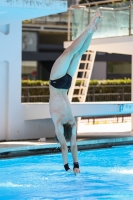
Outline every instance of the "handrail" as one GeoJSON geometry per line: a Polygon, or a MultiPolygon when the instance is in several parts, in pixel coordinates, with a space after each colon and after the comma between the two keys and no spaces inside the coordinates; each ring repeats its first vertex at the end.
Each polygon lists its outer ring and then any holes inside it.
{"type": "MultiPolygon", "coordinates": [[[[130,92],[131,85],[90,85],[89,88],[86,99],[86,101],[101,101],[100,97],[101,99],[102,97],[102,101],[105,101],[105,98],[107,98],[106,101],[112,101],[112,99],[113,98],[115,98],[115,100],[113,99],[113,101],[128,101],[131,100],[131,90],[130,92]],[[114,88],[114,91],[108,93],[101,89],[107,88],[109,87],[114,88]],[[95,89],[98,89],[99,87],[99,92],[95,89]],[[128,88],[129,88],[129,90],[125,89],[128,88]]],[[[21,99],[22,97],[22,102],[49,102],[49,86],[47,85],[43,85],[45,86],[22,86],[22,94],[21,99]],[[36,91],[35,92],[31,92],[32,90],[36,89],[36,91]],[[42,89],[43,93],[39,91],[42,89]]]]}
{"type": "Polygon", "coordinates": [[[126,6],[128,7],[124,7],[120,9],[118,8],[110,8],[104,7],[100,7],[99,10],[112,11],[126,10],[129,9],[130,6],[126,6]]]}
{"type": "Polygon", "coordinates": [[[121,2],[125,2],[122,0],[104,0],[106,1],[102,1],[98,2],[100,1],[96,2],[94,2],[88,3],[90,2],[76,5],[69,6],[71,7],[68,9],[82,7],[83,6],[87,7],[90,6],[88,7],[95,5],[105,4],[110,3],[121,2]]]}
{"type": "MultiPolygon", "coordinates": [[[[107,0],[103,1],[97,2],[86,3],[75,5],[70,6],[68,10],[68,31],[67,40],[70,41],[71,39],[71,10],[78,8],[88,7],[95,6],[112,3],[125,3],[125,1],[123,0],[107,0]]],[[[126,7],[121,8],[121,10],[124,10],[129,9],[129,35],[131,35],[131,1],[129,1],[129,6],[124,6],[126,7]]],[[[113,10],[111,11],[115,11],[119,10],[119,8],[111,8],[113,9],[104,7],[99,7],[99,10],[106,10],[106,11],[110,9],[110,11],[113,10]]]]}

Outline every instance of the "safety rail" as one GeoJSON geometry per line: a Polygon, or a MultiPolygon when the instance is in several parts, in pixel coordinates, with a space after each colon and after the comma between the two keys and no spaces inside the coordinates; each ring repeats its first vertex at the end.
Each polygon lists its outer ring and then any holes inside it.
{"type": "MultiPolygon", "coordinates": [[[[86,99],[86,102],[105,101],[130,101],[131,99],[131,85],[117,85],[119,86],[113,85],[109,85],[103,86],[105,85],[98,86],[94,86],[90,85],[88,91],[86,99]],[[105,88],[109,88],[111,87],[113,91],[111,92],[104,92],[105,88]]],[[[30,86],[32,87],[23,86],[22,89],[22,101],[23,103],[34,102],[49,102],[49,86],[30,86]]],[[[76,97],[75,99],[74,97],[73,102],[77,102],[79,101],[76,97]]]]}
{"type": "Polygon", "coordinates": [[[116,123],[120,123],[131,122],[131,114],[125,114],[123,115],[118,115],[110,116],[112,115],[104,116],[98,116],[84,117],[80,118],[83,120],[81,122],[85,123],[89,125],[103,124],[116,123]]]}
{"type": "Polygon", "coordinates": [[[132,27],[133,27],[132,23],[133,17],[133,11],[132,13],[133,5],[132,7],[133,0],[127,1],[126,2],[121,0],[106,0],[104,1],[87,3],[75,5],[70,7],[68,13],[68,41],[70,41],[76,39],[83,31],[89,23],[90,20],[98,10],[99,10],[103,18],[100,23],[100,25],[98,31],[94,34],[93,38],[118,37],[116,36],[132,35],[133,33],[132,27]]]}
{"type": "Polygon", "coordinates": [[[30,86],[32,87],[23,86],[22,88],[22,92],[21,99],[22,103],[29,102],[49,102],[49,86],[30,86]]]}

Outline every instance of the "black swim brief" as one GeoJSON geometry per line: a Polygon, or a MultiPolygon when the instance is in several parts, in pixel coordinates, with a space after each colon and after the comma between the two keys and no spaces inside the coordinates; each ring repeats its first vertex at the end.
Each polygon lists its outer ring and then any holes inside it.
{"type": "Polygon", "coordinates": [[[55,88],[60,89],[69,89],[71,87],[72,77],[68,74],[67,74],[62,77],[58,79],[54,80],[50,80],[50,84],[55,88]]]}

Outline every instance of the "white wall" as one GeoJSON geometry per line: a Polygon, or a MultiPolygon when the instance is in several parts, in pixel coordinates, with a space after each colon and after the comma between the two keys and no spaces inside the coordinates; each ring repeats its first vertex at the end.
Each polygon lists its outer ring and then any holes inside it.
{"type": "MultiPolygon", "coordinates": [[[[10,24],[9,29],[9,33],[3,33],[3,30],[6,29],[6,24],[4,28],[5,29],[1,29],[0,36],[0,44],[1,44],[0,48],[1,52],[0,57],[0,100],[1,98],[0,105],[0,140],[7,140],[36,139],[42,137],[53,137],[54,133],[54,127],[53,123],[51,119],[46,119],[35,120],[25,121],[25,111],[23,105],[21,102],[21,53],[22,27],[21,22],[15,22],[10,24]]],[[[46,114],[46,109],[48,113],[50,111],[47,104],[47,108],[40,111],[46,114]]],[[[29,114],[32,114],[31,110],[29,114]]],[[[37,108],[36,113],[37,114],[37,108]]],[[[50,114],[49,117],[50,118],[50,114]]]]}
{"type": "Polygon", "coordinates": [[[101,52],[116,53],[121,54],[132,55],[133,49],[133,36],[124,36],[120,37],[105,38],[97,39],[93,39],[90,45],[90,49],[93,50],[98,50],[96,51],[101,52]]]}
{"type": "Polygon", "coordinates": [[[51,137],[51,134],[54,134],[54,129],[53,122],[49,119],[45,119],[25,121],[24,117],[25,115],[25,111],[23,106],[21,103],[21,54],[22,46],[21,48],[22,40],[22,20],[27,19],[44,16],[49,14],[53,14],[67,11],[67,1],[51,1],[48,5],[47,0],[42,2],[43,4],[30,4],[30,0],[28,4],[25,1],[25,6],[23,0],[19,2],[1,0],[0,3],[0,140],[8,140],[33,139],[42,137],[47,136],[51,137]],[[40,8],[41,5],[44,6],[40,8]]]}
{"type": "Polygon", "coordinates": [[[4,139],[8,140],[9,137],[10,139],[10,134],[14,135],[15,134],[16,134],[19,127],[19,121],[20,123],[19,116],[21,116],[22,111],[20,107],[21,99],[21,36],[22,32],[21,27],[22,27],[21,22],[15,22],[17,23],[12,23],[9,25],[1,26],[4,28],[0,30],[0,41],[1,47],[0,45],[1,52],[0,57],[1,67],[0,65],[1,75],[1,84],[2,90],[1,94],[3,101],[2,111],[0,114],[0,118],[6,117],[5,121],[6,122],[2,124],[6,124],[6,128],[1,130],[1,126],[0,128],[0,132],[1,138],[4,133],[4,139]],[[9,30],[8,32],[2,30],[6,30],[7,27],[9,30]]]}

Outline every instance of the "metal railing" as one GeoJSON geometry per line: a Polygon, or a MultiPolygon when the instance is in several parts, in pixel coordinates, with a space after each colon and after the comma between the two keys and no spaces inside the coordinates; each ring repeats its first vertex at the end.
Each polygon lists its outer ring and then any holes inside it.
{"type": "Polygon", "coordinates": [[[22,89],[21,101],[24,103],[33,102],[49,102],[49,86],[30,86],[32,87],[23,86],[22,89]]]}
{"type": "Polygon", "coordinates": [[[121,0],[106,0],[104,1],[96,2],[80,4],[78,5],[72,6],[69,8],[68,21],[68,41],[76,39],[84,30],[89,23],[90,19],[95,15],[93,14],[99,10],[103,18],[100,23],[100,25],[97,32],[94,34],[93,38],[100,38],[111,37],[128,35],[132,35],[133,33],[132,26],[133,28],[132,22],[133,18],[133,14],[132,10],[133,8],[132,4],[133,0],[127,1],[126,2],[121,0]]]}
{"type": "Polygon", "coordinates": [[[102,86],[89,86],[88,95],[87,93],[86,101],[89,102],[94,101],[92,102],[99,101],[131,101],[131,86],[127,85],[117,85],[119,86],[113,85],[115,86],[109,85],[111,86],[107,85],[106,86],[100,85],[102,86]],[[112,91],[110,92],[109,93],[110,89],[110,87],[112,91]],[[105,91],[106,89],[106,93],[105,91]]]}
{"type": "Polygon", "coordinates": [[[113,115],[103,116],[96,116],[86,117],[82,117],[82,121],[80,122],[86,123],[90,125],[101,124],[117,123],[131,122],[131,114],[126,114],[122,115],[115,115],[111,116],[113,115]]]}
{"type": "MultiPolygon", "coordinates": [[[[106,86],[102,85],[100,86],[89,86],[88,93],[87,92],[86,102],[105,101],[131,101],[131,86],[129,85],[117,85],[119,86],[114,85],[106,86]],[[112,91],[110,93],[108,88],[111,88],[112,91]],[[105,90],[106,88],[106,92],[105,90]]],[[[49,86],[40,86],[24,87],[23,85],[22,90],[22,102],[49,102],[49,86]]],[[[77,99],[73,99],[73,101],[77,102],[78,101],[77,99]]]]}
{"type": "MultiPolygon", "coordinates": [[[[99,89],[100,90],[106,88],[110,86],[105,86],[102,85],[101,87],[95,86],[89,86],[89,88],[88,93],[86,98],[86,102],[105,101],[130,101],[131,99],[131,86],[125,85],[118,86],[114,85],[114,86],[111,85],[111,89],[112,88],[114,88],[116,90],[117,87],[117,92],[111,93],[97,93],[99,89]],[[127,89],[128,87],[128,91],[127,93],[127,89]]],[[[49,86],[40,86],[24,87],[23,85],[22,90],[22,103],[26,103],[31,102],[29,103],[40,102],[49,102],[49,86]]],[[[82,117],[82,122],[84,122],[90,124],[98,124],[115,123],[119,123],[130,122],[131,120],[131,114],[127,115],[123,115],[105,116],[84,117],[82,117]]]]}

